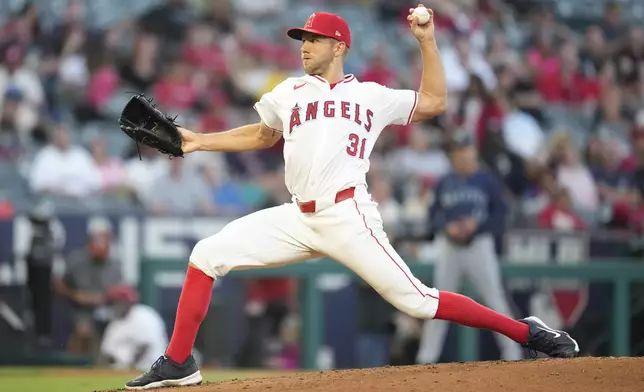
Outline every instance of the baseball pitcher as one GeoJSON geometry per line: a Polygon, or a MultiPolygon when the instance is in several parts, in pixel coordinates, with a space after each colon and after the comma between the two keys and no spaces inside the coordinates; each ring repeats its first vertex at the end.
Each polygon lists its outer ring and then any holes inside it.
{"type": "Polygon", "coordinates": [[[422,26],[411,8],[408,18],[411,32],[418,41],[423,63],[420,91],[391,89],[375,83],[361,83],[354,75],[344,75],[343,63],[352,45],[351,33],[345,20],[338,15],[322,12],[312,14],[302,28],[289,29],[288,36],[301,42],[301,59],[305,74],[299,77],[288,78],[260,98],[254,107],[262,121],[225,132],[198,134],[180,128],[182,152],[203,151],[243,151],[267,148],[284,138],[285,183],[292,196],[292,202],[253,213],[231,222],[216,234],[198,242],[192,251],[179,301],[173,333],[165,355],[161,356],[148,372],[128,382],[126,388],[137,389],[200,384],[203,378],[191,353],[197,332],[209,306],[214,281],[235,269],[275,267],[323,256],[337,260],[348,267],[397,308],[417,318],[446,320],[474,327],[496,331],[529,348],[556,357],[573,357],[578,351],[577,343],[565,332],[552,330],[535,317],[517,321],[487,308],[464,296],[428,287],[411,274],[410,270],[388,241],[376,203],[372,201],[365,179],[369,166],[369,156],[380,133],[385,126],[426,120],[445,112],[447,99],[445,77],[434,36],[434,26],[430,17],[422,26]]]}
{"type": "MultiPolygon", "coordinates": [[[[478,167],[478,154],[471,135],[459,133],[448,143],[448,152],[452,165],[452,171],[441,178],[436,187],[434,200],[430,209],[430,225],[436,236],[436,243],[438,255],[435,266],[434,283],[437,288],[448,291],[457,291],[462,281],[466,276],[487,306],[505,315],[510,315],[510,309],[503,290],[493,236],[502,232],[506,215],[506,208],[501,186],[492,174],[478,167]]],[[[417,363],[434,363],[438,361],[442,350],[448,327],[445,321],[434,320],[425,322],[417,358],[417,363]]],[[[506,360],[517,360],[522,358],[522,351],[519,345],[502,335],[494,334],[501,350],[502,358],[506,360]]]]}

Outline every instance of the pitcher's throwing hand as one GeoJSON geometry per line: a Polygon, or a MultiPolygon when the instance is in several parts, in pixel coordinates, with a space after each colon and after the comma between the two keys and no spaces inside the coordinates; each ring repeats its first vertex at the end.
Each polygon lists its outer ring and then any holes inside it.
{"type": "Polygon", "coordinates": [[[433,10],[425,8],[422,4],[418,4],[418,8],[409,8],[409,14],[407,18],[412,32],[417,39],[422,42],[423,41],[431,42],[435,39],[434,32],[435,32],[433,20],[433,10]],[[429,19],[426,23],[422,23],[419,18],[419,16],[415,15],[415,11],[419,8],[426,9],[429,15],[429,19]]]}

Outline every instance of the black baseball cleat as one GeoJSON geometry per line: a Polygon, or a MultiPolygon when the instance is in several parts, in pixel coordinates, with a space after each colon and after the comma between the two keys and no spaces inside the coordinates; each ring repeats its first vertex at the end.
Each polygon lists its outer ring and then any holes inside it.
{"type": "Polygon", "coordinates": [[[202,383],[202,377],[199,368],[192,355],[182,364],[175,363],[169,357],[162,356],[154,363],[149,371],[134,379],[126,383],[126,389],[131,390],[141,390],[172,386],[185,386],[198,385],[202,383]]]}
{"type": "Polygon", "coordinates": [[[579,352],[579,347],[576,341],[566,332],[552,329],[547,326],[543,321],[536,317],[532,316],[519,320],[529,326],[529,337],[527,342],[522,346],[534,351],[538,351],[554,358],[572,358],[577,356],[579,352]]]}

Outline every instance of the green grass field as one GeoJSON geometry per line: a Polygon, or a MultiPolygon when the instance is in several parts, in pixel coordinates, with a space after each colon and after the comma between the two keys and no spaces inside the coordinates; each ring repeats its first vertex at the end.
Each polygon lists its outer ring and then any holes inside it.
{"type": "MultiPolygon", "coordinates": [[[[124,383],[140,373],[134,372],[113,371],[108,369],[76,368],[60,368],[0,367],[0,392],[37,392],[41,391],[54,392],[79,392],[98,391],[123,388],[124,383]]],[[[211,370],[205,369],[201,371],[204,376],[204,382],[210,382],[235,379],[262,377],[283,374],[279,372],[264,371],[222,370],[211,370]]]]}

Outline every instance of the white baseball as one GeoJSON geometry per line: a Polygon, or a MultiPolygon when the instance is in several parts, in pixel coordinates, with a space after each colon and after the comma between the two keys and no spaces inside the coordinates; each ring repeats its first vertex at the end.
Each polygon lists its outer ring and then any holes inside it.
{"type": "Polygon", "coordinates": [[[418,23],[419,25],[423,25],[429,22],[430,18],[430,14],[426,7],[416,7],[411,15],[418,18],[418,23]]]}

